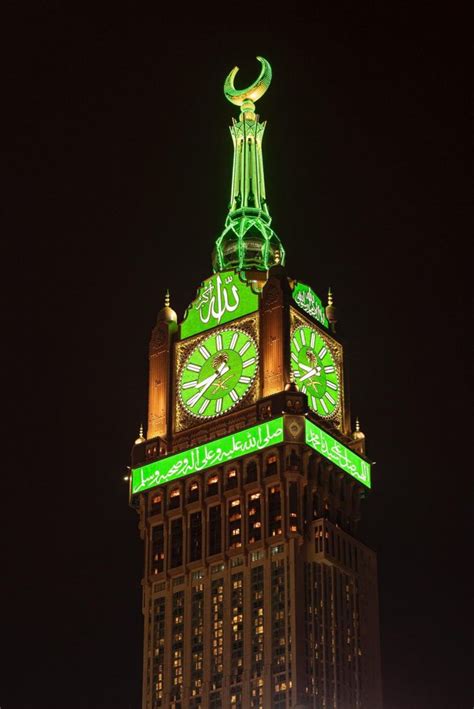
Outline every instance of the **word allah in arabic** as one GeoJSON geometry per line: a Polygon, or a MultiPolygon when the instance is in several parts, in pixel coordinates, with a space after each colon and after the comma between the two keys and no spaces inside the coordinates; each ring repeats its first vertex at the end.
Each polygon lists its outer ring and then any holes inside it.
{"type": "Polygon", "coordinates": [[[233,282],[233,275],[226,276],[224,284],[220,275],[213,279],[209,279],[208,285],[204,286],[194,306],[199,313],[202,323],[207,324],[212,316],[219,325],[224,314],[234,312],[238,307],[240,302],[238,289],[233,282]]]}

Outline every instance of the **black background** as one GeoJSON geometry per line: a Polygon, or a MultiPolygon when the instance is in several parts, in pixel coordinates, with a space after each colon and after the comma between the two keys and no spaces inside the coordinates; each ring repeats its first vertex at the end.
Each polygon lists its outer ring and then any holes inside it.
{"type": "Polygon", "coordinates": [[[260,70],[254,55],[261,54],[271,61],[275,78],[257,110],[268,123],[264,144],[267,191],[274,227],[286,247],[288,271],[324,297],[331,284],[348,348],[353,416],[359,415],[370,457],[376,461],[373,490],[364,506],[362,535],[378,552],[385,709],[453,708],[471,706],[467,693],[467,598],[470,563],[463,543],[470,530],[467,508],[471,462],[468,422],[466,268],[470,253],[465,175],[467,62],[462,17],[434,11],[433,5],[367,4],[343,10],[321,6],[308,13],[255,5],[229,6],[206,18],[176,6],[176,16],[165,19],[162,8],[150,14],[135,6],[86,11],[42,3],[3,24],[3,109],[8,187],[3,193],[8,222],[3,234],[4,346],[5,361],[3,515],[2,650],[0,705],[3,709],[30,707],[133,708],[140,706],[142,651],[141,587],[142,551],[135,512],[128,507],[126,475],[131,445],[146,414],[148,338],[168,286],[180,318],[200,282],[211,274],[210,253],[226,217],[232,153],[228,124],[239,111],[224,100],[221,84],[231,67],[239,64],[238,87],[251,82],[260,70]]]}

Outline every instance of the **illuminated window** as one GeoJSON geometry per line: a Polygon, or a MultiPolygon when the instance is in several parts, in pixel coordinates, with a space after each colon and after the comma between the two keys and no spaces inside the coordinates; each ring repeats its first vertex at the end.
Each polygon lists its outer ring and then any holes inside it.
{"type": "Polygon", "coordinates": [[[196,481],[194,481],[190,483],[188,490],[188,503],[190,503],[195,502],[199,500],[199,483],[196,481]]]}
{"type": "Polygon", "coordinates": [[[169,508],[170,510],[179,508],[180,506],[181,497],[181,493],[179,488],[175,488],[170,491],[169,498],[169,508]]]}
{"type": "Polygon", "coordinates": [[[172,618],[171,653],[173,658],[171,676],[171,689],[170,696],[171,702],[182,700],[183,669],[184,641],[183,643],[184,631],[184,591],[180,591],[173,594],[172,613],[172,618]]]}
{"type": "Polygon", "coordinates": [[[277,460],[277,456],[275,455],[271,455],[267,457],[266,463],[265,476],[275,475],[278,471],[277,460]]]}
{"type": "Polygon", "coordinates": [[[323,505],[321,496],[317,492],[313,492],[312,497],[312,518],[313,520],[317,519],[322,516],[323,505]]]}
{"type": "MultiPolygon", "coordinates": [[[[242,682],[243,670],[243,573],[236,573],[231,578],[231,669],[231,674],[230,681],[231,685],[242,682]]],[[[236,690],[234,687],[231,692],[236,690]]]]}
{"type": "MultiPolygon", "coordinates": [[[[263,675],[264,641],[264,567],[262,565],[251,568],[250,592],[251,602],[252,633],[251,644],[251,674],[254,679],[263,675]]],[[[251,707],[261,707],[256,699],[262,696],[260,692],[252,692],[251,707]]]]}
{"type": "Polygon", "coordinates": [[[232,469],[226,472],[226,488],[227,490],[234,489],[238,484],[238,476],[237,471],[236,469],[232,469]]]}
{"type": "Polygon", "coordinates": [[[213,475],[208,478],[207,483],[207,497],[218,494],[219,490],[219,479],[218,475],[213,475]]]}
{"type": "Polygon", "coordinates": [[[268,536],[275,536],[282,533],[281,499],[280,492],[280,485],[276,485],[268,488],[268,536]]]}
{"type": "Polygon", "coordinates": [[[203,681],[203,637],[204,615],[203,585],[202,584],[192,590],[191,605],[191,624],[192,628],[191,645],[191,694],[194,695],[200,694],[203,681]]]}
{"type": "MultiPolygon", "coordinates": [[[[211,689],[214,690],[222,687],[223,675],[223,649],[224,645],[223,630],[223,607],[224,591],[223,578],[212,580],[211,587],[211,685],[211,689]]],[[[221,707],[220,698],[220,693],[210,694],[210,706],[221,707]],[[211,702],[214,696],[215,703],[211,702]]]]}
{"type": "Polygon", "coordinates": [[[164,568],[164,529],[163,524],[152,526],[151,543],[151,563],[150,565],[152,574],[157,574],[163,572],[164,568]]]}
{"type": "Polygon", "coordinates": [[[289,505],[288,503],[289,510],[288,514],[289,514],[288,527],[290,532],[297,532],[299,524],[298,519],[298,487],[296,482],[289,482],[289,505]]]}
{"type": "Polygon", "coordinates": [[[261,540],[262,536],[262,523],[261,500],[261,493],[259,492],[248,494],[247,508],[248,510],[248,543],[253,543],[261,540]]]}
{"type": "MultiPolygon", "coordinates": [[[[281,560],[272,561],[271,570],[271,610],[272,632],[272,664],[275,672],[280,674],[275,674],[275,684],[279,685],[287,679],[284,672],[286,664],[286,652],[287,648],[286,644],[285,627],[285,603],[286,599],[285,588],[285,562],[282,558],[281,560]]],[[[281,691],[281,685],[277,690],[275,686],[275,691],[281,691]]]]}
{"type": "Polygon", "coordinates": [[[151,514],[161,514],[162,512],[162,494],[160,493],[156,493],[151,496],[150,509],[151,514]]]}
{"type": "Polygon", "coordinates": [[[153,692],[154,706],[158,707],[162,707],[163,693],[164,661],[165,633],[165,597],[160,597],[154,601],[153,608],[153,661],[152,668],[153,692]]]}
{"type": "Polygon", "coordinates": [[[242,546],[242,517],[240,499],[228,501],[228,544],[230,549],[234,548],[238,548],[242,546]]]}

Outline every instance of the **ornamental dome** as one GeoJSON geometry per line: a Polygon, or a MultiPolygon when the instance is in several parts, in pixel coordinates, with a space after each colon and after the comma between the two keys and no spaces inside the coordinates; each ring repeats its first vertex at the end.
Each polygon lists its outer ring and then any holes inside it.
{"type": "Polygon", "coordinates": [[[142,443],[146,440],[143,435],[143,425],[140,425],[139,434],[138,438],[135,441],[134,445],[138,445],[142,443]]]}
{"type": "Polygon", "coordinates": [[[170,306],[170,295],[168,289],[165,296],[165,304],[163,308],[159,311],[157,320],[160,322],[170,322],[177,323],[178,318],[176,313],[170,306]]]}
{"type": "Polygon", "coordinates": [[[355,426],[355,430],[352,434],[352,438],[355,440],[361,440],[365,439],[365,435],[360,429],[360,423],[358,418],[356,418],[355,426]]]}

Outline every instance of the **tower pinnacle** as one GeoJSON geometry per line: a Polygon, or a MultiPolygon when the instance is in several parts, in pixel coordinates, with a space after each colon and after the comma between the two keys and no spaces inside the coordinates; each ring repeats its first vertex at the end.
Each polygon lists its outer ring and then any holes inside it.
{"type": "Polygon", "coordinates": [[[327,301],[328,303],[325,310],[326,316],[328,319],[332,331],[335,332],[336,328],[337,318],[337,311],[334,305],[333,296],[332,290],[330,286],[328,292],[328,297],[327,301]]]}
{"type": "Polygon", "coordinates": [[[164,307],[159,311],[158,316],[158,321],[177,323],[177,315],[175,311],[170,307],[170,294],[168,288],[165,295],[164,307]]]}
{"type": "Polygon", "coordinates": [[[255,112],[255,103],[266,91],[270,85],[272,74],[271,67],[268,61],[262,57],[256,57],[263,67],[256,81],[248,87],[241,90],[235,89],[234,82],[239,67],[234,67],[227,77],[224,86],[224,94],[230,102],[241,107],[239,122],[234,119],[230,130],[234,147],[234,153],[229,211],[223,232],[216,242],[213,254],[213,266],[215,272],[229,269],[244,270],[253,269],[266,270],[277,263],[284,265],[285,251],[278,237],[271,227],[271,219],[266,198],[262,147],[263,135],[266,123],[259,123],[259,117],[255,112]]]}

